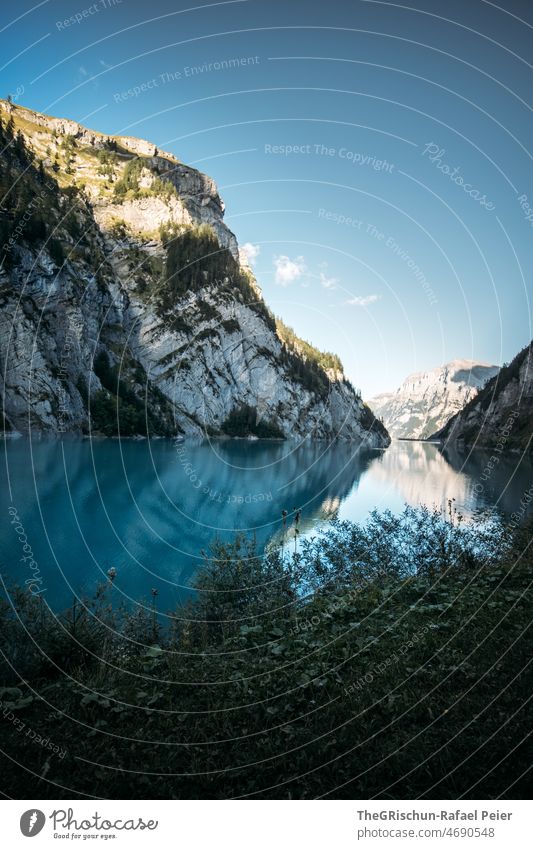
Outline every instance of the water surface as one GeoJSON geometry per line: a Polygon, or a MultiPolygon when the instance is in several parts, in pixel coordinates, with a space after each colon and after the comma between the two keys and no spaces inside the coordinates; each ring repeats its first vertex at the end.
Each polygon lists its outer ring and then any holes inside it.
{"type": "Polygon", "coordinates": [[[91,593],[112,565],[118,571],[114,592],[136,601],[149,598],[152,587],[158,589],[161,609],[170,609],[189,595],[203,554],[213,538],[232,539],[236,532],[254,533],[261,548],[280,535],[282,511],[302,510],[301,531],[310,535],[334,516],[362,521],[373,508],[400,511],[405,503],[445,506],[448,499],[455,498],[455,506],[468,517],[481,506],[513,512],[533,482],[532,462],[519,460],[516,455],[500,455],[500,462],[487,471],[489,455],[479,451],[466,455],[441,453],[436,445],[412,442],[395,442],[384,452],[360,453],[353,445],[296,444],[237,440],[176,444],[166,440],[122,441],[32,441],[5,439],[0,470],[3,536],[0,564],[3,580],[23,583],[30,576],[19,538],[10,522],[15,508],[40,574],[48,603],[57,608],[70,602],[73,594],[91,593]]]}

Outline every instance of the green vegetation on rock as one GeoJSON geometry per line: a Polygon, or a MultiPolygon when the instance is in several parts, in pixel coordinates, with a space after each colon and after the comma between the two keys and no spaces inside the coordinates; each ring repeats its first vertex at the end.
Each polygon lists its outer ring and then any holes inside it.
{"type": "Polygon", "coordinates": [[[228,436],[239,437],[255,436],[259,438],[271,438],[284,439],[284,434],[275,422],[258,418],[257,409],[249,405],[244,405],[234,408],[221,426],[221,431],[228,436]]]}
{"type": "Polygon", "coordinates": [[[116,183],[114,189],[115,198],[118,200],[123,199],[130,193],[134,196],[139,190],[139,182],[144,166],[142,159],[135,157],[126,163],[122,174],[120,178],[116,183]]]}
{"type": "Polygon", "coordinates": [[[319,350],[314,346],[298,337],[293,329],[288,326],[278,317],[276,320],[276,328],[278,335],[290,352],[296,353],[303,357],[307,362],[312,363],[324,370],[333,370],[342,374],[343,370],[342,363],[338,355],[328,352],[323,352],[319,350]]]}
{"type": "MultiPolygon", "coordinates": [[[[176,190],[171,181],[162,179],[159,175],[153,176],[152,170],[142,157],[133,157],[126,162],[121,177],[114,185],[114,197],[116,201],[122,201],[126,199],[137,199],[142,197],[157,196],[167,199],[178,196],[176,190]],[[152,173],[150,185],[146,187],[141,187],[140,182],[144,170],[148,174],[152,173]]],[[[114,174],[114,168],[106,162],[102,167],[105,174],[109,175],[111,167],[114,174]]]]}
{"type": "Polygon", "coordinates": [[[0,194],[2,198],[0,213],[0,262],[6,268],[10,268],[14,260],[14,251],[24,243],[41,244],[51,236],[50,246],[55,261],[62,257],[61,246],[56,230],[56,221],[59,216],[59,195],[56,183],[47,177],[41,168],[36,167],[33,154],[26,144],[23,135],[16,131],[12,116],[6,123],[0,117],[0,145],[2,149],[2,157],[0,161],[0,194]]]}
{"type": "Polygon", "coordinates": [[[532,451],[533,400],[530,376],[533,365],[533,342],[521,350],[510,363],[504,365],[464,407],[448,421],[446,425],[430,437],[443,440],[459,438],[464,445],[490,449],[496,447],[502,439],[507,449],[532,451]],[[525,374],[525,384],[521,389],[520,380],[521,373],[525,374]]]}
{"type": "Polygon", "coordinates": [[[94,359],[94,370],[104,389],[97,390],[86,403],[90,415],[91,429],[107,436],[160,435],[173,436],[179,429],[173,419],[171,404],[158,389],[148,382],[144,370],[138,363],[133,365],[127,361],[121,362],[121,369],[118,365],[110,366],[108,354],[102,350],[94,359]],[[137,390],[131,387],[138,385],[137,390]]]}

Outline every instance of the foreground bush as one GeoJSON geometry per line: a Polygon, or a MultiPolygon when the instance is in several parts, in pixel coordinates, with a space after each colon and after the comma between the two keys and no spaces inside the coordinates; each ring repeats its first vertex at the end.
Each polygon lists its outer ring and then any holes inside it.
{"type": "Polygon", "coordinates": [[[524,798],[531,755],[527,745],[528,723],[532,557],[528,547],[532,527],[514,529],[484,518],[466,526],[456,515],[407,508],[401,516],[374,513],[366,524],[336,523],[294,552],[294,527],[281,529],[280,544],[261,557],[250,540],[237,539],[232,546],[214,545],[197,580],[198,594],[189,607],[162,617],[149,602],[133,611],[117,607],[113,586],[101,587],[95,598],[54,617],[44,601],[19,590],[6,597],[1,612],[2,675],[0,741],[4,754],[2,790],[13,797],[218,798],[249,796],[276,798],[472,798],[524,798]]]}

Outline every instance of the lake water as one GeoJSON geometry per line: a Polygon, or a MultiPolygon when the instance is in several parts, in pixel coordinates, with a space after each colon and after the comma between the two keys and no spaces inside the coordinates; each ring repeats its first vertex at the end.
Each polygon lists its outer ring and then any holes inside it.
{"type": "Polygon", "coordinates": [[[71,602],[73,594],[91,593],[112,565],[118,571],[114,592],[136,601],[149,598],[152,586],[159,590],[159,609],[170,609],[185,599],[194,587],[194,575],[202,561],[201,552],[215,536],[230,540],[236,532],[254,533],[261,547],[280,536],[282,510],[302,509],[301,531],[310,535],[334,516],[360,521],[374,508],[400,511],[405,503],[445,506],[448,498],[456,498],[456,507],[468,516],[479,507],[493,507],[506,512],[514,511],[533,482],[532,462],[519,460],[516,455],[503,455],[491,472],[487,465],[490,455],[476,451],[470,455],[442,454],[436,445],[395,441],[388,450],[363,455],[351,445],[296,444],[234,440],[175,444],[169,440],[133,441],[30,441],[5,439],[0,470],[2,533],[0,564],[3,580],[22,584],[31,575],[11,519],[15,510],[27,540],[26,556],[37,561],[48,603],[56,609],[71,602]]]}

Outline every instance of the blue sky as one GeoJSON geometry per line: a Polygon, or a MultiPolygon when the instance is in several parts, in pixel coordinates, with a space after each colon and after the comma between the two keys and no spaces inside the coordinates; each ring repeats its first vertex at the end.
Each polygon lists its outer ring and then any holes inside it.
{"type": "Polygon", "coordinates": [[[75,119],[101,131],[146,137],[214,177],[226,204],[226,219],[242,245],[247,244],[267,303],[305,338],[340,355],[350,378],[366,397],[394,388],[409,374],[461,356],[497,363],[510,360],[532,337],[529,293],[532,276],[533,205],[532,130],[532,74],[533,10],[529,3],[507,0],[503,9],[493,2],[416,0],[410,5],[358,0],[332,0],[328,3],[246,0],[223,3],[112,0],[23,2],[2,9],[0,22],[2,90],[27,107],[75,119]]]}

